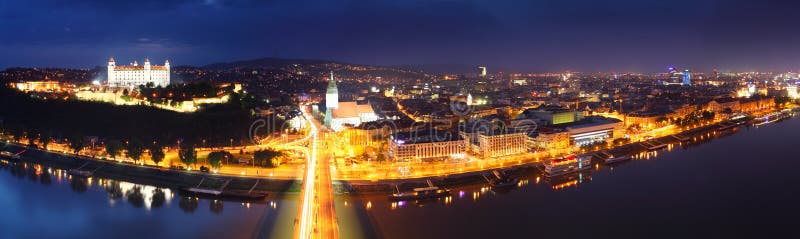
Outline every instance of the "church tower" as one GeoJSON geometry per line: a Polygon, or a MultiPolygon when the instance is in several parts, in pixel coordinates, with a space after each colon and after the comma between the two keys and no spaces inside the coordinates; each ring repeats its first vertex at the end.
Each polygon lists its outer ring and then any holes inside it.
{"type": "Polygon", "coordinates": [[[326,92],[326,108],[333,109],[339,108],[338,107],[338,90],[333,74],[331,70],[329,83],[326,92]]]}
{"type": "Polygon", "coordinates": [[[338,108],[338,89],[332,72],[331,70],[329,83],[326,92],[326,110],[325,117],[324,121],[325,125],[330,126],[332,119],[332,110],[338,108]]]}

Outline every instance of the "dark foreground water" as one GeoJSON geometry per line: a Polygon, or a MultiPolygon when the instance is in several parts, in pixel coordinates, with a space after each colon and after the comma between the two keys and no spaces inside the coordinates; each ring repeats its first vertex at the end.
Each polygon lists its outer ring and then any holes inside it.
{"type": "Polygon", "coordinates": [[[456,189],[451,199],[423,203],[407,202],[391,204],[384,196],[351,199],[350,205],[364,208],[364,214],[373,225],[373,232],[385,238],[725,238],[800,238],[800,158],[800,119],[791,119],[786,121],[756,128],[741,128],[738,133],[685,149],[678,146],[669,151],[663,151],[610,168],[601,166],[595,171],[551,181],[533,174],[518,188],[506,193],[496,193],[480,186],[456,189]]]}
{"type": "Polygon", "coordinates": [[[248,203],[211,200],[180,196],[178,192],[169,189],[98,178],[85,179],[71,178],[62,170],[34,164],[23,164],[11,165],[0,162],[0,238],[249,238],[253,237],[268,238],[291,238],[292,222],[297,209],[297,200],[273,196],[261,203],[248,203]]]}

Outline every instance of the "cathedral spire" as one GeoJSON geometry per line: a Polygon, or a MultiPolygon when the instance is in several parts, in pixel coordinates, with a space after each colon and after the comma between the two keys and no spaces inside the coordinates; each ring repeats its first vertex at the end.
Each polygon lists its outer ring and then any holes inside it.
{"type": "Polygon", "coordinates": [[[333,73],[333,71],[330,72],[330,77],[328,87],[328,91],[331,91],[329,90],[334,89],[338,91],[335,80],[333,73]]]}

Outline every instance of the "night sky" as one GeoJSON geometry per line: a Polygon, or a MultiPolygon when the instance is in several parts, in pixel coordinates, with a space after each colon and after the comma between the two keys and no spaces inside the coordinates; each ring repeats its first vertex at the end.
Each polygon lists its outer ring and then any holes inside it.
{"type": "Polygon", "coordinates": [[[120,0],[84,1],[66,0],[0,0],[0,69],[13,66],[40,67],[91,67],[103,64],[112,55],[121,63],[149,57],[160,65],[166,57],[174,65],[197,65],[262,57],[306,58],[383,65],[418,64],[448,64],[477,65],[526,71],[632,71],[653,72],[664,71],[669,65],[707,72],[716,67],[723,71],[763,70],[782,71],[800,69],[800,1],[688,0],[613,0],[491,1],[391,1],[369,0],[359,1],[249,0],[120,0]]]}

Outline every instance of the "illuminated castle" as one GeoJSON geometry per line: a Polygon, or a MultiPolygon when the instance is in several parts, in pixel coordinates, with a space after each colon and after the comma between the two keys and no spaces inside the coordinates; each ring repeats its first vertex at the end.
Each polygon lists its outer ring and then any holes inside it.
{"type": "Polygon", "coordinates": [[[109,59],[108,66],[108,85],[114,87],[133,87],[141,85],[146,85],[151,82],[155,86],[160,86],[164,87],[170,84],[170,65],[168,59],[163,66],[151,65],[149,59],[145,59],[144,65],[140,66],[136,60],[131,65],[123,66],[117,66],[113,57],[109,59]]]}

